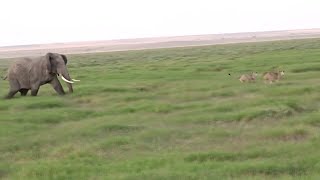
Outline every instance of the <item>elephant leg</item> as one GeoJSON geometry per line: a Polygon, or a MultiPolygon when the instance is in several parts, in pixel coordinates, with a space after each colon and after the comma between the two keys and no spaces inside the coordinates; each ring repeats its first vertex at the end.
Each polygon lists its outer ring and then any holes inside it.
{"type": "Polygon", "coordinates": [[[31,96],[37,96],[39,89],[40,88],[33,88],[35,89],[31,89],[31,96]]]}
{"type": "Polygon", "coordinates": [[[6,99],[9,99],[13,97],[18,91],[19,90],[10,90],[7,96],[6,95],[6,99]]]}
{"type": "Polygon", "coordinates": [[[31,88],[31,96],[37,96],[40,86],[39,84],[34,84],[36,85],[32,85],[31,88]]]}
{"type": "Polygon", "coordinates": [[[14,80],[16,81],[10,81],[10,89],[7,96],[4,98],[9,99],[11,98],[19,91],[20,87],[18,81],[14,80]]]}
{"type": "Polygon", "coordinates": [[[21,95],[22,96],[26,96],[28,92],[28,89],[20,89],[19,91],[21,95]]]}
{"type": "Polygon", "coordinates": [[[63,88],[57,77],[54,77],[52,81],[50,83],[55,90],[59,95],[64,95],[65,93],[63,88]]]}

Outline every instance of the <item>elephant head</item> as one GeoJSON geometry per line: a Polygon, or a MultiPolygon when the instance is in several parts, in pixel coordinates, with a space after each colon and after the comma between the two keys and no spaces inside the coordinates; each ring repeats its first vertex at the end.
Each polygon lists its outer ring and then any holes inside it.
{"type": "Polygon", "coordinates": [[[47,53],[46,56],[46,60],[47,60],[46,64],[47,66],[47,70],[49,74],[61,76],[61,79],[67,83],[69,90],[70,94],[71,93],[73,92],[72,83],[74,83],[74,81],[78,81],[80,80],[71,79],[68,70],[66,66],[67,62],[67,58],[65,55],[56,53],[47,53]]]}

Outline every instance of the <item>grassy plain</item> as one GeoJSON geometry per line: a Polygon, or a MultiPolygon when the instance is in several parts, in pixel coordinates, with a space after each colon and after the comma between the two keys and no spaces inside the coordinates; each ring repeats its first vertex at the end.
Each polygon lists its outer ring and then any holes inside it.
{"type": "MultiPolygon", "coordinates": [[[[74,55],[69,55],[68,67],[71,77],[82,80],[74,85],[74,93],[61,97],[56,94],[50,85],[43,86],[37,97],[16,97],[10,100],[0,99],[0,179],[143,179],[271,179],[320,179],[320,97],[319,93],[320,85],[320,39],[235,44],[195,47],[120,52],[74,55]],[[274,68],[284,69],[286,73],[284,79],[278,83],[270,85],[262,83],[261,75],[256,83],[242,84],[236,79],[240,74],[256,71],[261,74],[274,68]]],[[[0,95],[5,96],[8,89],[8,81],[0,81],[0,95]]],[[[10,60],[0,60],[0,71],[4,73],[10,60]]]]}

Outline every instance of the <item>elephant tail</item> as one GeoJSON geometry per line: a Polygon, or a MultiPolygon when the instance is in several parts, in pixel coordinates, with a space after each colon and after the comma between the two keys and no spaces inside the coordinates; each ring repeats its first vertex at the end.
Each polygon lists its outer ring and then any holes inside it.
{"type": "Polygon", "coordinates": [[[3,78],[3,80],[6,80],[7,79],[7,75],[6,74],[3,78]]]}

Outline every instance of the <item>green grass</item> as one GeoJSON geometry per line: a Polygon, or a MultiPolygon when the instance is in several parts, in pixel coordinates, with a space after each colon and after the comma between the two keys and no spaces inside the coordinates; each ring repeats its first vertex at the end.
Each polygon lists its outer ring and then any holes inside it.
{"type": "MultiPolygon", "coordinates": [[[[68,66],[71,77],[82,80],[74,85],[74,93],[61,97],[56,94],[50,85],[42,86],[37,97],[21,97],[17,94],[13,99],[8,100],[0,99],[0,179],[135,179],[280,179],[320,179],[320,97],[319,93],[320,85],[319,71],[320,63],[320,39],[296,40],[165,49],[92,54],[70,55],[68,66]],[[283,80],[271,85],[262,83],[261,75],[256,83],[241,84],[237,79],[240,74],[255,71],[261,74],[274,68],[283,69],[286,73],[283,80]]],[[[8,90],[8,82],[3,80],[0,84],[0,94],[3,98],[8,90]]],[[[0,72],[4,72],[10,60],[0,60],[0,72]]]]}

